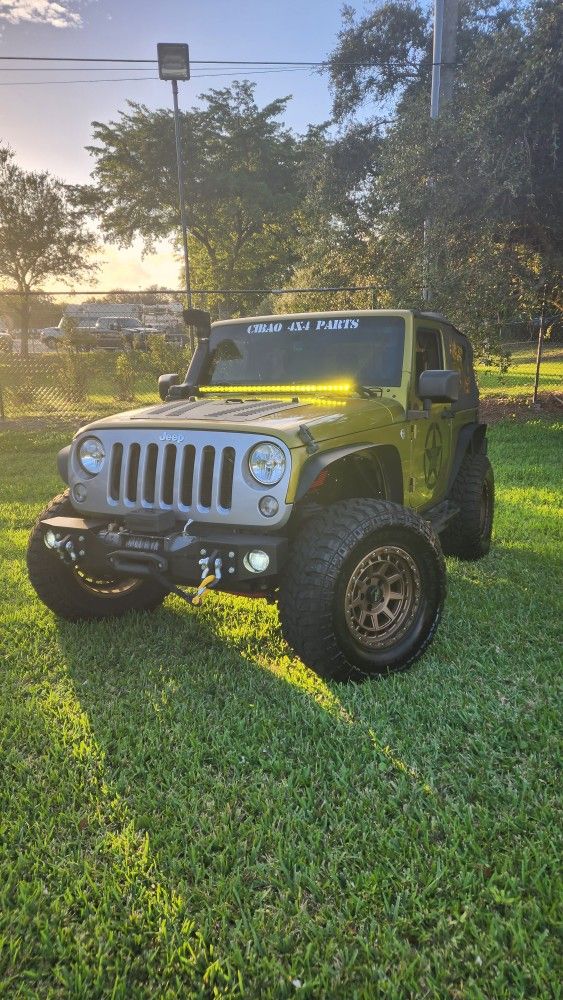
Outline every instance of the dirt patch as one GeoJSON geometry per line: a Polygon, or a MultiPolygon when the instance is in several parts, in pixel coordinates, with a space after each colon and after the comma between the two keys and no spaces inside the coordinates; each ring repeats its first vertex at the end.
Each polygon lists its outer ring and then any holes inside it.
{"type": "Polygon", "coordinates": [[[535,408],[532,402],[532,397],[518,397],[514,398],[500,397],[486,397],[480,401],[480,417],[485,423],[492,424],[505,420],[520,422],[532,419],[550,418],[555,417],[563,418],[563,397],[554,393],[542,392],[539,396],[539,406],[535,408]]]}

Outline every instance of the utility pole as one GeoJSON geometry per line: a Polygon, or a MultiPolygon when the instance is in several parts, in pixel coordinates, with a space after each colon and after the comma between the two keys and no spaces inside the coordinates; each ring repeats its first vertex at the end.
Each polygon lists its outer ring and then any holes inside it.
{"type": "Polygon", "coordinates": [[[437,119],[443,106],[451,101],[453,94],[454,72],[457,50],[458,0],[435,0],[434,11],[434,33],[431,102],[431,119],[437,119]]]}
{"type": "MultiPolygon", "coordinates": [[[[434,31],[430,118],[434,120],[438,119],[441,109],[452,100],[457,48],[458,0],[434,0],[434,31]]],[[[423,300],[429,302],[432,296],[429,280],[428,236],[430,223],[427,218],[424,223],[423,300]]],[[[434,179],[430,178],[428,184],[429,188],[433,189],[434,179]]]]}
{"type": "Polygon", "coordinates": [[[178,80],[173,79],[172,84],[174,115],[176,152],[179,195],[183,248],[186,291],[188,308],[192,309],[192,299],[190,269],[188,245],[188,236],[187,217],[185,201],[184,185],[183,162],[178,101],[178,80]]]}

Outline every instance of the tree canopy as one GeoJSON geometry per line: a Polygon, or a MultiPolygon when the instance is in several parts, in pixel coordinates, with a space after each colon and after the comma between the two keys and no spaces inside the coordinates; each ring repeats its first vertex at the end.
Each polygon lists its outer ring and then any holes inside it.
{"type": "MultiPolygon", "coordinates": [[[[256,103],[253,84],[237,81],[229,88],[211,90],[201,97],[201,106],[181,114],[181,128],[185,162],[186,200],[195,283],[220,287],[270,285],[285,280],[293,263],[292,238],[295,229],[294,214],[300,198],[298,142],[279,121],[289,98],[280,98],[260,108],[256,103]]],[[[95,142],[89,149],[95,159],[94,186],[89,192],[90,200],[99,213],[105,234],[126,245],[138,234],[149,248],[157,237],[169,237],[178,233],[179,217],[173,113],[165,109],[150,110],[144,105],[132,103],[116,122],[92,124],[95,142]]]]}
{"type": "MultiPolygon", "coordinates": [[[[310,127],[305,136],[296,137],[281,123],[288,97],[258,107],[252,83],[242,82],[202,95],[200,106],[181,115],[191,251],[195,284],[213,288],[340,285],[373,285],[374,296],[333,297],[331,305],[423,306],[423,283],[432,288],[431,308],[445,312],[477,340],[491,340],[501,325],[512,318],[537,315],[545,290],[549,312],[562,307],[557,291],[563,253],[563,184],[561,140],[563,9],[557,0],[461,0],[453,99],[434,122],[429,114],[432,67],[432,21],[430,8],[419,0],[374,1],[361,16],[345,6],[342,28],[327,67],[334,100],[332,121],[310,127]]],[[[87,193],[109,238],[126,244],[139,234],[149,248],[156,239],[178,234],[179,219],[173,119],[171,111],[131,103],[115,122],[94,123],[94,183],[87,193]]],[[[234,311],[329,305],[327,298],[298,295],[259,303],[251,294],[226,306],[234,311]]]]}
{"type": "Polygon", "coordinates": [[[84,209],[78,206],[72,189],[46,172],[26,172],[15,163],[12,152],[6,148],[0,148],[0,276],[19,291],[22,353],[27,353],[30,313],[30,292],[46,280],[52,278],[74,278],[92,270],[94,266],[91,255],[95,245],[94,236],[87,226],[84,209]]]}
{"type": "Polygon", "coordinates": [[[474,0],[460,4],[455,97],[436,122],[429,119],[432,31],[427,9],[417,2],[390,0],[357,20],[351,9],[345,9],[343,28],[330,62],[335,121],[340,131],[324,157],[327,200],[317,199],[310,209],[318,219],[319,210],[336,233],[354,234],[363,249],[363,263],[377,278],[387,305],[420,305],[426,259],[433,308],[443,310],[476,336],[514,314],[537,311],[544,283],[551,289],[553,306],[563,252],[562,179],[560,143],[563,75],[560,53],[563,36],[563,8],[554,0],[540,0],[532,5],[474,0]],[[426,251],[423,245],[424,220],[428,220],[426,251]]]}

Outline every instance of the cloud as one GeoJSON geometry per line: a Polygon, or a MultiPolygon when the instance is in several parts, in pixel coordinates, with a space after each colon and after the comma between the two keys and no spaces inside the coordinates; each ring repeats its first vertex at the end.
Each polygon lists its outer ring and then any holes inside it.
{"type": "Polygon", "coordinates": [[[24,22],[46,24],[58,28],[80,27],[83,20],[74,8],[78,0],[63,0],[59,2],[55,0],[0,0],[0,21],[16,24],[24,22]]]}

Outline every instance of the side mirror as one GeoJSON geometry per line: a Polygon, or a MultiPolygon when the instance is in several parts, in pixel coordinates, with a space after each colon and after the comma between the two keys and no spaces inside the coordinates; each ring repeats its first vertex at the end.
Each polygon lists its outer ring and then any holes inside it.
{"type": "Polygon", "coordinates": [[[418,396],[425,401],[428,400],[432,403],[445,402],[455,402],[459,399],[460,377],[458,371],[448,370],[428,370],[421,373],[418,385],[418,396]]]}
{"type": "Polygon", "coordinates": [[[180,381],[180,377],[178,373],[170,373],[161,375],[158,380],[158,387],[159,395],[162,400],[166,400],[170,389],[172,385],[176,385],[180,381]]]}

